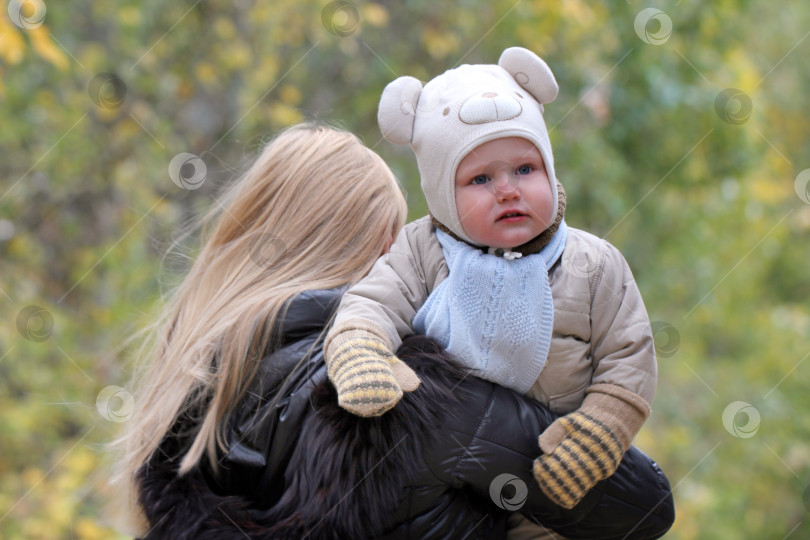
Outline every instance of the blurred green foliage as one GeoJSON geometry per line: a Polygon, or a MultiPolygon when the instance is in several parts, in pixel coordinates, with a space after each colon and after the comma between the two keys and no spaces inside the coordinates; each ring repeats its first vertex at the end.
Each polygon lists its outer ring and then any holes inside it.
{"type": "Polygon", "coordinates": [[[103,444],[111,438],[131,403],[111,385],[126,385],[134,358],[123,342],[158,313],[160,296],[178,280],[187,261],[160,258],[170,241],[193,216],[213,204],[219,188],[236,176],[264,141],[281,127],[309,118],[340,124],[358,134],[387,160],[405,185],[413,219],[426,212],[411,151],[382,142],[376,123],[376,105],[383,86],[405,73],[426,80],[460,63],[494,63],[503,49],[517,44],[537,51],[551,66],[562,88],[557,101],[546,107],[559,177],[568,192],[567,222],[606,238],[624,253],[634,271],[656,331],[660,374],[654,413],[635,442],[662,464],[674,486],[678,517],[669,539],[810,538],[810,404],[808,232],[810,228],[809,167],[810,14],[801,0],[788,0],[778,6],[761,1],[684,2],[482,1],[213,2],[106,1],[63,3],[19,0],[4,3],[0,24],[0,304],[4,323],[0,328],[0,535],[4,538],[107,538],[114,534],[103,516],[103,444]],[[204,179],[197,189],[183,189],[169,177],[169,162],[183,151],[202,158],[204,179]]]}

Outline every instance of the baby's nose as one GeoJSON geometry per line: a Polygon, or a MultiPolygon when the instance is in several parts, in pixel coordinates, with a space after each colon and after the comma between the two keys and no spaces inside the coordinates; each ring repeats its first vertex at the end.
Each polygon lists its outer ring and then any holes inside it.
{"type": "Polygon", "coordinates": [[[517,174],[508,166],[505,165],[498,168],[494,174],[490,184],[494,192],[499,195],[506,194],[511,192],[517,189],[519,179],[517,174]]]}

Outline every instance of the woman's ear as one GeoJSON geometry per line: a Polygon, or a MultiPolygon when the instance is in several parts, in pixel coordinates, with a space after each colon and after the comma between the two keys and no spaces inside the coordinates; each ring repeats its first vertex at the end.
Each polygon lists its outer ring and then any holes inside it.
{"type": "Polygon", "coordinates": [[[514,78],[519,85],[527,91],[541,104],[552,102],[556,98],[559,88],[554,76],[547,64],[533,52],[521,47],[512,47],[503,51],[497,64],[503,68],[514,78]]]}
{"type": "Polygon", "coordinates": [[[386,86],[381,97],[378,110],[378,122],[382,133],[386,140],[396,144],[407,144],[411,142],[418,101],[422,88],[422,84],[418,79],[408,76],[404,76],[396,79],[386,86]]]}

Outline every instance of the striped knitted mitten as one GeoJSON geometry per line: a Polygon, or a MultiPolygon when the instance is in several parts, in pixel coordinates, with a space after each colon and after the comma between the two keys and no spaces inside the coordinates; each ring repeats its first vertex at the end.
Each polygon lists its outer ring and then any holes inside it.
{"type": "Polygon", "coordinates": [[[330,337],[325,356],[328,370],[328,376],[337,389],[339,405],[354,414],[364,417],[379,416],[394,407],[402,397],[404,391],[416,390],[420,382],[414,371],[390,352],[385,343],[374,333],[358,329],[350,329],[330,337]]]}
{"type": "MultiPolygon", "coordinates": [[[[641,397],[621,388],[618,393],[611,389],[612,395],[594,391],[587,396],[580,409],[556,420],[539,438],[540,447],[546,453],[534,461],[533,473],[543,492],[559,506],[569,509],[577,505],[580,501],[595,484],[613,474],[634,437],[649,414],[649,406],[641,397]],[[630,401],[616,397],[615,392],[630,401]]],[[[599,385],[616,389],[610,385],[599,385]]]]}

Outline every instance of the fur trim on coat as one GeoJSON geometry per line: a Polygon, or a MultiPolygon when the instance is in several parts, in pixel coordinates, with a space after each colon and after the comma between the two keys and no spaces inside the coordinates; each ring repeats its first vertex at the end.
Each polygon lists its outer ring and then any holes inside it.
{"type": "Polygon", "coordinates": [[[414,479],[413,465],[423,462],[422,452],[437,436],[436,430],[446,405],[456,401],[459,383],[466,375],[452,363],[434,341],[420,336],[408,339],[397,353],[416,371],[422,381],[419,392],[407,393],[394,409],[380,417],[364,418],[353,415],[338,406],[335,388],[327,381],[312,391],[312,414],[307,415],[285,477],[287,486],[280,500],[271,509],[255,509],[242,497],[218,495],[209,488],[200,469],[196,468],[182,477],[178,476],[179,458],[166,458],[181,455],[179,442],[168,438],[150,462],[139,471],[140,502],[152,527],[144,538],[209,539],[337,539],[373,537],[391,526],[392,510],[398,507],[406,483],[414,479]]]}

